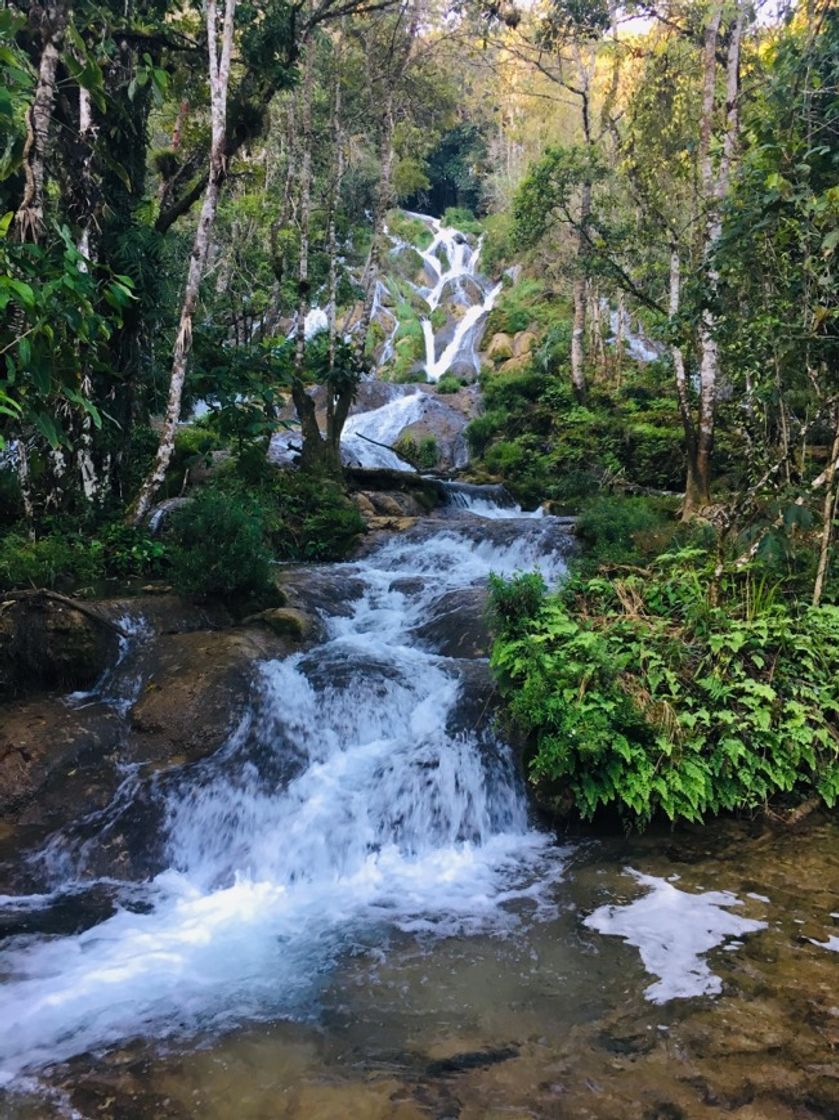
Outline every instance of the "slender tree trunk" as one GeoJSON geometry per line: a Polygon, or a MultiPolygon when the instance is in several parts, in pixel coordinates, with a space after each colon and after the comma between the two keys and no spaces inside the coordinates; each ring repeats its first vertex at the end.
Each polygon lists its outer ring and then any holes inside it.
{"type": "Polygon", "coordinates": [[[830,460],[828,465],[823,504],[823,519],[819,558],[813,593],[813,605],[818,606],[821,602],[829,561],[833,531],[833,526],[837,510],[837,498],[839,498],[839,487],[837,487],[837,460],[839,460],[839,409],[836,410],[835,431],[830,460]]]}
{"type": "Polygon", "coordinates": [[[15,232],[20,241],[39,241],[44,231],[44,196],[46,155],[56,91],[56,74],[68,17],[67,5],[60,0],[46,5],[42,19],[43,44],[35,93],[27,117],[27,134],[23,154],[23,166],[25,181],[23,197],[15,218],[15,232]]]}
{"type": "Polygon", "coordinates": [[[305,320],[311,305],[310,296],[309,265],[312,171],[312,99],[314,75],[314,44],[310,39],[305,49],[302,109],[300,122],[302,146],[299,181],[299,206],[298,217],[299,239],[298,285],[297,318],[295,336],[295,377],[300,378],[303,374],[306,342],[305,333],[305,320]]]}
{"type": "Polygon", "coordinates": [[[336,405],[341,395],[336,396],[333,376],[335,368],[337,337],[337,308],[338,262],[336,218],[344,172],[343,132],[341,125],[341,76],[340,59],[336,56],[333,89],[332,110],[332,137],[335,159],[334,180],[330,197],[328,236],[329,271],[328,284],[328,365],[326,435],[327,441],[338,450],[344,422],[337,424],[336,405]]]}
{"type": "Polygon", "coordinates": [[[24,512],[24,517],[27,527],[27,533],[30,539],[35,540],[35,517],[34,504],[32,496],[31,481],[28,453],[25,438],[21,436],[16,442],[16,464],[18,481],[24,512]]]}
{"type": "MultiPolygon", "coordinates": [[[[697,436],[690,401],[688,384],[683,353],[680,347],[674,342],[671,347],[679,409],[685,436],[687,464],[686,496],[685,506],[694,504],[697,500],[701,490],[701,485],[697,475],[698,468],[697,455],[697,436]]],[[[679,311],[681,288],[681,263],[678,249],[674,246],[671,250],[669,282],[669,313],[672,326],[679,311]]]]}
{"type": "Polygon", "coordinates": [[[212,132],[208,180],[190,259],[178,331],[175,343],[168,401],[155,462],[142,484],[129,513],[129,520],[136,525],[146,516],[165,477],[174,449],[175,436],[180,415],[183,388],[192,341],[192,323],[210,247],[211,236],[221,189],[226,172],[224,155],[227,99],[233,41],[236,0],[225,0],[220,50],[218,42],[217,0],[206,0],[206,21],[208,41],[212,132]]]}
{"type": "Polygon", "coordinates": [[[394,118],[392,91],[389,90],[383,120],[383,133],[381,147],[381,167],[374,218],[372,241],[363,279],[364,297],[362,312],[356,331],[356,350],[363,354],[365,348],[375,302],[376,287],[379,276],[382,241],[387,213],[393,203],[392,174],[395,155],[393,141],[395,123],[394,118]]]}
{"type": "Polygon", "coordinates": [[[726,126],[723,141],[723,151],[716,174],[711,149],[717,90],[717,47],[723,4],[717,2],[711,10],[705,32],[705,50],[702,62],[702,112],[700,128],[699,159],[703,201],[706,207],[706,232],[702,255],[706,286],[706,303],[702,310],[699,329],[699,414],[696,455],[688,457],[688,476],[682,514],[686,519],[711,502],[711,459],[714,443],[719,375],[719,348],[717,342],[717,300],[719,277],[714,258],[723,223],[721,208],[727,192],[729,172],[737,138],[738,116],[739,48],[743,27],[743,0],[738,0],[734,26],[729,39],[726,84],[726,126]]]}
{"type": "Polygon", "coordinates": [[[578,399],[583,400],[587,394],[587,386],[584,365],[584,343],[586,324],[586,291],[585,260],[587,245],[587,229],[591,208],[592,183],[587,181],[582,184],[580,207],[580,229],[577,246],[577,269],[573,284],[572,294],[574,315],[573,320],[571,346],[571,374],[573,389],[578,399]]]}

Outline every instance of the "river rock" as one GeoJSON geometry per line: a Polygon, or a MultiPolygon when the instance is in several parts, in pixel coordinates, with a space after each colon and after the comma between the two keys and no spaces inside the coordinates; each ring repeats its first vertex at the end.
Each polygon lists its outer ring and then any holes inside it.
{"type": "Polygon", "coordinates": [[[502,332],[494,334],[485,352],[486,358],[496,363],[508,360],[514,356],[513,343],[513,339],[509,334],[502,332]]]}
{"type": "Polygon", "coordinates": [[[264,627],[161,636],[149,651],[143,692],[131,711],[131,752],[136,760],[180,763],[209,755],[222,745],[250,698],[258,661],[287,654],[290,648],[288,640],[280,638],[264,627]]]}
{"type": "Polygon", "coordinates": [[[531,365],[532,357],[530,353],[526,353],[506,360],[498,367],[498,372],[503,373],[515,373],[527,368],[531,365]]]}
{"type": "Polygon", "coordinates": [[[3,707],[0,711],[0,812],[3,816],[23,808],[38,795],[50,778],[56,775],[65,775],[83,765],[98,766],[105,755],[116,747],[119,739],[119,721],[114,710],[95,704],[79,710],[69,705],[61,698],[51,697],[34,699],[3,707]]]}
{"type": "Polygon", "coordinates": [[[484,587],[454,590],[446,593],[434,601],[429,608],[427,621],[412,630],[411,634],[427,648],[443,656],[464,659],[486,658],[489,654],[491,641],[486,619],[487,592],[484,587]]]}
{"type": "Polygon", "coordinates": [[[35,592],[12,596],[0,608],[0,694],[11,695],[49,689],[83,689],[92,685],[115,655],[119,632],[108,618],[83,604],[46,592],[35,592]]]}
{"type": "Polygon", "coordinates": [[[536,333],[530,330],[526,330],[517,333],[513,338],[512,349],[512,357],[518,357],[531,354],[538,340],[536,333]]]}
{"type": "Polygon", "coordinates": [[[266,626],[276,634],[302,642],[306,641],[312,637],[316,629],[315,621],[312,616],[297,608],[291,607],[279,607],[265,610],[245,620],[246,623],[266,626]]]}

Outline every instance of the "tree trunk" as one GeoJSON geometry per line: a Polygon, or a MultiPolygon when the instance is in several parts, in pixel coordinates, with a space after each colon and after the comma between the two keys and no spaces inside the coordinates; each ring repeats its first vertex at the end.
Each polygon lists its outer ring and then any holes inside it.
{"type": "Polygon", "coordinates": [[[574,279],[572,292],[574,313],[571,344],[571,375],[574,392],[579,400],[584,400],[587,394],[587,386],[584,368],[584,343],[586,324],[586,292],[585,259],[587,243],[587,229],[591,208],[592,183],[586,180],[582,186],[580,206],[580,228],[577,247],[577,271],[574,279]]]}
{"type": "MultiPolygon", "coordinates": [[[[705,31],[703,62],[703,98],[700,131],[700,170],[703,199],[706,209],[706,228],[703,250],[703,264],[706,292],[699,328],[700,367],[699,374],[699,413],[694,454],[688,453],[688,475],[683,515],[686,520],[710,502],[710,483],[716,412],[719,358],[716,336],[717,322],[716,302],[720,278],[714,263],[714,254],[721,231],[721,203],[726,191],[733,140],[731,135],[732,119],[729,114],[724,140],[724,153],[715,175],[711,148],[716,100],[717,60],[716,56],[723,4],[714,4],[705,31]]],[[[741,24],[739,4],[737,22],[729,47],[729,83],[731,77],[732,61],[736,54],[735,75],[739,72],[739,35],[737,31],[741,24]]],[[[733,102],[736,106],[736,91],[733,102]]]]}
{"type": "Polygon", "coordinates": [[[363,279],[364,297],[362,313],[357,327],[356,348],[359,353],[363,354],[371,321],[380,267],[381,245],[387,213],[392,203],[392,173],[395,154],[393,145],[394,119],[392,91],[389,91],[383,121],[383,134],[381,148],[381,167],[373,225],[373,236],[363,279]]]}
{"type": "Polygon", "coordinates": [[[839,491],[836,484],[837,464],[839,457],[839,410],[837,410],[834,437],[830,461],[828,465],[825,492],[823,504],[823,522],[821,536],[819,558],[812,599],[813,605],[818,606],[821,602],[829,561],[834,521],[836,516],[839,491]]]}
{"type": "Polygon", "coordinates": [[[183,388],[192,341],[192,321],[198,301],[200,285],[207,261],[219,197],[225,174],[224,147],[225,143],[227,99],[234,28],[235,0],[225,0],[221,46],[218,50],[217,0],[206,0],[206,20],[208,44],[212,131],[209,176],[190,258],[179,326],[174,348],[168,403],[155,462],[142,484],[129,514],[131,523],[139,524],[147,514],[167,471],[174,449],[175,436],[180,415],[183,388]]]}
{"type": "Polygon", "coordinates": [[[15,216],[15,233],[19,240],[39,241],[44,231],[44,191],[46,154],[56,92],[56,74],[68,16],[63,0],[45,6],[43,18],[43,44],[35,93],[27,118],[27,134],[23,154],[25,185],[21,204],[15,216]]]}
{"type": "Polygon", "coordinates": [[[315,44],[310,40],[305,49],[304,73],[301,121],[302,150],[300,167],[298,224],[300,237],[299,250],[297,318],[295,336],[295,377],[302,378],[305,356],[305,320],[310,308],[310,292],[309,269],[312,168],[312,98],[314,75],[313,53],[315,44]]]}

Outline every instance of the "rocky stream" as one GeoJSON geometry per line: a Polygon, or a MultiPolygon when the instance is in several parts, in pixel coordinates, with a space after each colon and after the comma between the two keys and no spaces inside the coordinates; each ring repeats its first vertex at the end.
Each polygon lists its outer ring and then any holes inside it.
{"type": "MultiPolygon", "coordinates": [[[[3,708],[0,737],[2,1004],[0,1019],[0,1111],[8,1119],[202,1120],[679,1120],[828,1120],[839,1117],[839,826],[815,814],[795,828],[774,830],[762,818],[631,837],[555,834],[528,801],[519,748],[504,729],[489,668],[485,609],[487,576],[538,568],[551,583],[561,580],[574,542],[568,521],[518,509],[499,489],[437,483],[444,501],[429,513],[407,493],[356,486],[370,530],[358,555],[345,564],[279,567],[283,605],[234,625],[223,609],[193,607],[158,589],[91,603],[87,614],[60,600],[19,603],[2,617],[16,632],[13,660],[0,671],[26,677],[23,695],[3,708]]],[[[418,387],[369,384],[348,430],[350,455],[370,469],[395,466],[385,446],[425,409],[469,410],[418,387]]],[[[473,352],[492,289],[478,283],[471,317],[441,349],[429,340],[429,372],[473,352]]],[[[474,255],[451,237],[447,248],[462,285],[474,255]]],[[[429,304],[444,297],[445,272],[429,262],[429,304]]],[[[464,449],[453,426],[448,453],[454,466],[464,449]]]]}

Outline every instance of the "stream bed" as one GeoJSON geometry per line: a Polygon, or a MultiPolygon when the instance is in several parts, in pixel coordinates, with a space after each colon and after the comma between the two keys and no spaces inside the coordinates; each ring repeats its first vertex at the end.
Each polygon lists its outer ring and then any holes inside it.
{"type": "MultiPolygon", "coordinates": [[[[500,734],[481,632],[487,576],[539,568],[549,581],[561,580],[572,544],[566,523],[503,506],[486,495],[462,494],[456,503],[405,533],[377,538],[350,564],[311,569],[322,634],[306,649],[261,664],[259,693],[222,748],[207,759],[140,780],[128,774],[111,811],[155,805],[166,867],[144,881],[99,881],[92,870],[98,833],[59,833],[25,857],[38,891],[0,899],[0,910],[44,914],[40,929],[7,938],[0,961],[2,1114],[14,1120],[57,1116],[231,1120],[593,1118],[662,1120],[730,1116],[748,1120],[839,1116],[839,826],[815,816],[795,830],[776,834],[757,821],[627,838],[556,837],[533,817],[515,753],[500,734]],[[67,933],[50,926],[49,914],[96,888],[112,891],[117,908],[67,933]]],[[[95,818],[102,837],[110,824],[107,810],[95,818]]]]}

